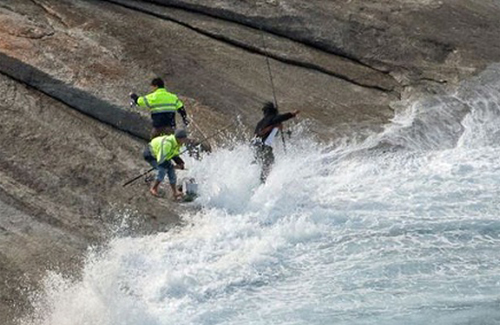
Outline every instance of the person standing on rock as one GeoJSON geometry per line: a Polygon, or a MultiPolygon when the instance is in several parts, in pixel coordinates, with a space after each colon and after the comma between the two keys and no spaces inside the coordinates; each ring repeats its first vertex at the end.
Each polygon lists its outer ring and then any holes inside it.
{"type": "Polygon", "coordinates": [[[254,149],[256,161],[260,164],[262,169],[260,179],[263,184],[265,182],[270,172],[275,159],[272,146],[276,135],[278,131],[282,130],[282,123],[290,119],[295,117],[299,114],[299,110],[282,114],[279,114],[278,110],[272,102],[266,102],[262,109],[264,116],[258,123],[254,132],[254,137],[252,141],[252,145],[254,149]]]}
{"type": "Polygon", "coordinates": [[[177,188],[177,179],[175,169],[184,169],[184,161],[180,158],[179,154],[180,147],[188,141],[187,131],[178,128],[173,135],[164,135],[153,138],[144,152],[144,158],[151,166],[157,170],[157,175],[150,188],[150,193],[155,196],[159,196],[159,186],[164,179],[167,174],[173,194],[175,200],[181,199],[183,195],[177,188]],[[175,165],[172,163],[172,159],[175,163],[175,165]]]}
{"type": "Polygon", "coordinates": [[[178,112],[182,117],[184,125],[187,126],[189,122],[183,103],[178,98],[175,94],[168,92],[165,88],[164,81],[160,78],[154,78],[151,83],[153,90],[153,92],[145,96],[139,96],[135,93],[131,93],[130,96],[135,105],[148,109],[151,113],[153,128],[151,132],[151,139],[166,134],[173,134],[176,127],[175,113],[178,112]]]}

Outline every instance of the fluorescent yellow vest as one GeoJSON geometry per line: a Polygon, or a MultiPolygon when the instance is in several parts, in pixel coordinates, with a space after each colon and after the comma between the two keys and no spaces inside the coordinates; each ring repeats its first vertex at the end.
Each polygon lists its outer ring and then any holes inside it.
{"type": "Polygon", "coordinates": [[[154,138],[150,143],[150,148],[153,155],[156,159],[158,164],[161,164],[168,160],[172,159],[174,156],[178,156],[180,147],[174,135],[168,135],[166,136],[162,136],[154,138]]]}
{"type": "Polygon", "coordinates": [[[153,113],[176,112],[179,108],[183,107],[183,104],[178,98],[175,94],[170,93],[164,88],[157,88],[154,92],[144,96],[139,97],[137,101],[138,106],[147,108],[153,113]]]}

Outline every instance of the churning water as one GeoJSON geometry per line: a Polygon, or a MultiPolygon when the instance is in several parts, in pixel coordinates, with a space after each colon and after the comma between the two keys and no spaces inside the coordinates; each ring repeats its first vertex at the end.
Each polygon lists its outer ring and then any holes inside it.
{"type": "Polygon", "coordinates": [[[189,173],[200,183],[199,211],[184,215],[185,225],[169,232],[141,238],[115,238],[104,251],[89,252],[81,281],[69,281],[56,274],[46,276],[44,295],[34,300],[35,312],[31,320],[22,320],[21,324],[67,325],[253,324],[500,324],[500,149],[500,67],[496,65],[452,94],[407,104],[381,134],[374,135],[362,143],[343,142],[325,146],[317,144],[298,127],[284,154],[283,148],[276,147],[277,161],[267,183],[261,187],[258,181],[259,170],[248,147],[244,145],[218,151],[199,162],[191,161],[189,173]]]}

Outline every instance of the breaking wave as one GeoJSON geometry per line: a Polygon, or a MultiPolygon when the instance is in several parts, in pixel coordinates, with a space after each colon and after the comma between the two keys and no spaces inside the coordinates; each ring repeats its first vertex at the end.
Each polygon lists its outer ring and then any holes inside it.
{"type": "Polygon", "coordinates": [[[19,324],[70,325],[262,324],[500,324],[500,260],[497,255],[500,244],[500,172],[498,140],[500,136],[500,66],[493,66],[475,79],[463,84],[456,92],[402,105],[393,121],[384,131],[356,144],[344,142],[323,145],[309,137],[305,127],[297,126],[285,150],[279,146],[275,149],[276,163],[266,185],[259,185],[259,169],[248,146],[242,144],[215,152],[201,161],[189,160],[189,175],[200,183],[200,196],[195,203],[200,210],[189,209],[183,217],[184,225],[168,232],[139,238],[114,238],[105,249],[89,251],[80,280],[69,280],[56,273],[47,274],[42,294],[33,299],[35,312],[19,324]]]}

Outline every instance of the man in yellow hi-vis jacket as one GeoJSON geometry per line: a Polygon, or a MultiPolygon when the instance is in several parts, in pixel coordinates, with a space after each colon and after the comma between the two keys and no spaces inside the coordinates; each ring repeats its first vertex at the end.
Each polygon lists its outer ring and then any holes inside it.
{"type": "Polygon", "coordinates": [[[151,135],[151,140],[159,135],[172,134],[176,128],[175,113],[178,112],[182,117],[185,127],[189,124],[186,111],[183,104],[175,94],[168,92],[165,88],[164,81],[160,78],[156,78],[152,80],[151,85],[153,88],[153,92],[145,96],[139,96],[134,93],[129,94],[133,102],[133,103],[140,107],[148,109],[151,113],[153,128],[151,135]]]}
{"type": "Polygon", "coordinates": [[[164,179],[166,174],[168,176],[174,199],[180,199],[184,195],[178,190],[175,169],[184,169],[184,161],[179,156],[180,147],[188,141],[186,130],[180,129],[176,130],[174,135],[166,135],[157,137],[152,140],[144,152],[144,159],[153,167],[157,170],[157,175],[151,186],[150,191],[152,195],[157,196],[159,195],[158,190],[160,184],[164,179]],[[177,164],[173,165],[172,160],[177,164]]]}

